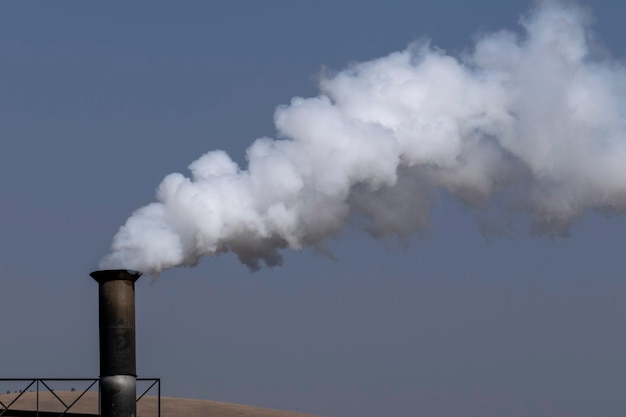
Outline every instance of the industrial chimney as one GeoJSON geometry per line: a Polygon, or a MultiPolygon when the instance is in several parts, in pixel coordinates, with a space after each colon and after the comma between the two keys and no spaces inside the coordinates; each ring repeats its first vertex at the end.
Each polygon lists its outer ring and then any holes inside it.
{"type": "Polygon", "coordinates": [[[102,417],[136,417],[136,361],[135,338],[135,304],[134,283],[141,276],[140,272],[128,270],[102,270],[93,272],[89,275],[99,283],[99,335],[100,357],[100,387],[101,391],[100,408],[102,417]]]}

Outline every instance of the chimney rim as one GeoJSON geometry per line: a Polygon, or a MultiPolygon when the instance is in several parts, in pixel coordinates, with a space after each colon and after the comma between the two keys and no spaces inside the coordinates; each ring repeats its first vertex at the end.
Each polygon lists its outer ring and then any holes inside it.
{"type": "Polygon", "coordinates": [[[135,282],[142,276],[142,272],[134,270],[126,269],[112,269],[110,270],[98,270],[94,271],[89,274],[92,278],[100,284],[109,281],[119,280],[135,282]]]}

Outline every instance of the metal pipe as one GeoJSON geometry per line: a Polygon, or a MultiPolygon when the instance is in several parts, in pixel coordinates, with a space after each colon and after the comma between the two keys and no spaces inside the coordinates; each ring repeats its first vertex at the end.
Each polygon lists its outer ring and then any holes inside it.
{"type": "Polygon", "coordinates": [[[99,283],[99,331],[101,392],[100,405],[102,417],[136,417],[136,360],[135,337],[135,304],[134,283],[141,276],[140,272],[128,270],[104,270],[91,272],[90,276],[99,283]]]}

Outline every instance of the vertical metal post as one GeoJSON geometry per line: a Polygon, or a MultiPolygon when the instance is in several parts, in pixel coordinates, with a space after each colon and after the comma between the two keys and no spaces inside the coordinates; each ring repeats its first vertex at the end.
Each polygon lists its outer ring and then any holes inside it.
{"type": "Polygon", "coordinates": [[[39,379],[37,379],[36,384],[36,416],[39,417],[39,379]]]}
{"type": "Polygon", "coordinates": [[[99,283],[99,327],[100,349],[100,382],[101,390],[100,405],[102,417],[136,417],[136,363],[135,340],[135,304],[134,283],[141,276],[140,272],[125,270],[105,270],[93,272],[89,275],[99,283]]]}

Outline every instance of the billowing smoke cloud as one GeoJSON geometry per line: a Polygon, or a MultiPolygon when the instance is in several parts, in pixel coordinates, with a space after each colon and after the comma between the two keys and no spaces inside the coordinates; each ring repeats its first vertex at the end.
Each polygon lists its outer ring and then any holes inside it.
{"type": "Polygon", "coordinates": [[[578,7],[544,3],[521,23],[523,32],[502,31],[482,36],[471,51],[457,58],[423,42],[379,59],[356,64],[321,80],[319,96],[311,98],[294,97],[290,104],[278,107],[274,116],[278,139],[258,138],[247,150],[248,167],[239,167],[224,151],[211,151],[189,165],[190,177],[177,173],[167,175],[158,188],[156,202],[135,211],[113,239],[111,253],[102,260],[101,268],[129,268],[154,274],[172,267],[196,264],[201,257],[233,251],[250,269],[281,264],[281,248],[301,249],[322,244],[327,237],[340,233],[348,223],[361,226],[374,237],[406,237],[427,226],[431,207],[441,193],[457,198],[478,213],[494,211],[529,218],[534,234],[564,235],[574,221],[590,210],[617,213],[626,210],[626,70],[623,65],[592,49],[587,15],[578,7]]]}

